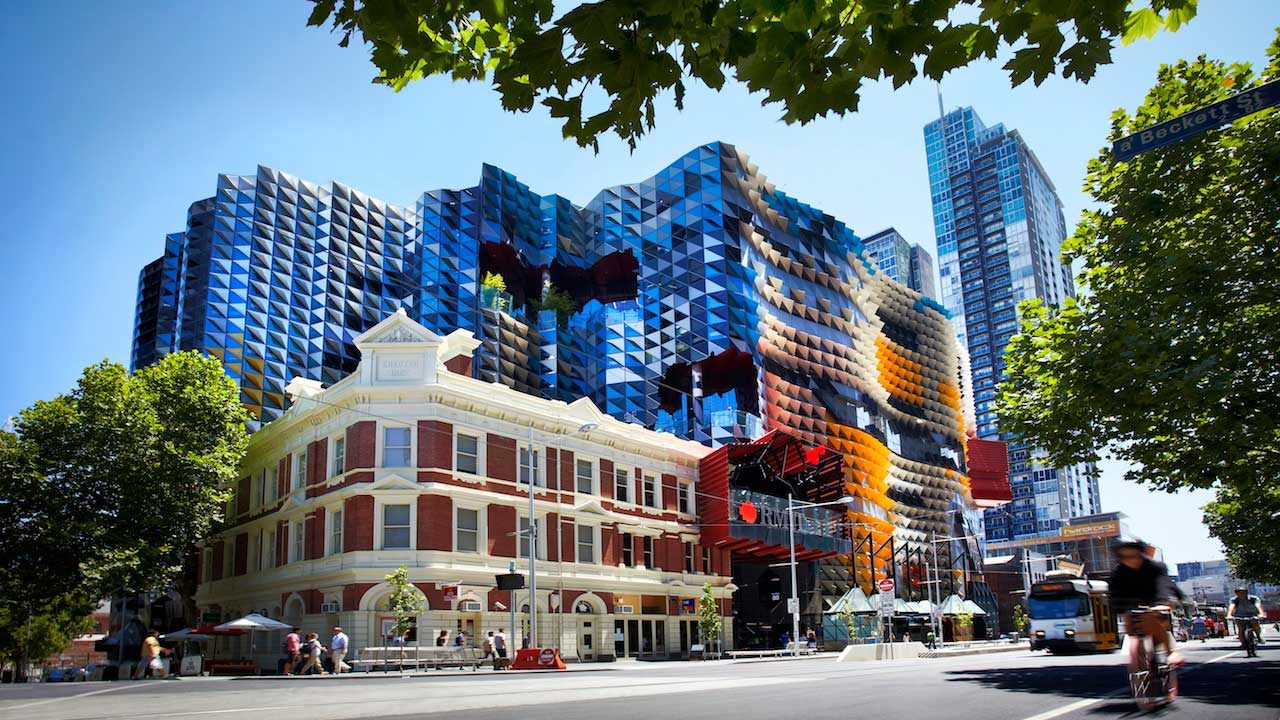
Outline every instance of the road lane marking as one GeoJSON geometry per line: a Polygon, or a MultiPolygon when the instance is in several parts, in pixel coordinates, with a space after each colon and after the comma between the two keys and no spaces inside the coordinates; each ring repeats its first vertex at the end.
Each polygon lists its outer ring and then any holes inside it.
{"type": "MultiPolygon", "coordinates": [[[[1105,701],[1128,695],[1128,689],[1121,689],[1098,698],[1088,699],[1083,699],[1067,705],[1032,716],[1023,719],[1025,720],[1051,720],[1081,709],[1087,708],[1105,701]]],[[[1212,664],[1239,654],[1241,651],[1234,651],[1209,660],[1197,663],[1190,667],[1184,667],[1180,674],[1185,674],[1200,666],[1212,664]]]]}
{"type": "Polygon", "coordinates": [[[129,684],[77,694],[44,699],[19,705],[1,706],[0,710],[9,711],[38,706],[50,703],[81,698],[145,686],[142,684],[129,684]]]}

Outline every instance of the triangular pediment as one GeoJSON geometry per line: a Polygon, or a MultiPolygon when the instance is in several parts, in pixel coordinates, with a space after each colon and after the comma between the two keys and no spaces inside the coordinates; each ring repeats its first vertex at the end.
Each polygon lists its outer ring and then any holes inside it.
{"type": "Polygon", "coordinates": [[[425,327],[408,317],[404,309],[400,308],[395,312],[354,339],[354,344],[363,351],[370,346],[383,345],[438,345],[443,339],[425,327]]]}
{"type": "Polygon", "coordinates": [[[385,476],[374,481],[369,488],[369,490],[412,490],[416,491],[420,489],[419,485],[414,481],[393,473],[385,476]]]}

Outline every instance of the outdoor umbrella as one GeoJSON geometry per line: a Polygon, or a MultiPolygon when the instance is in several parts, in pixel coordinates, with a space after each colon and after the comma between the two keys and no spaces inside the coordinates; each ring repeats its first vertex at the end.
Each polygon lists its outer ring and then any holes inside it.
{"type": "Polygon", "coordinates": [[[292,630],[292,625],[278,621],[257,613],[251,613],[243,617],[216,626],[214,630],[225,631],[237,631],[241,632],[249,631],[251,640],[251,658],[256,654],[255,633],[260,630],[266,631],[283,630],[292,630]]]}
{"type": "Polygon", "coordinates": [[[161,639],[168,641],[184,640],[194,642],[201,642],[211,640],[215,637],[211,634],[201,633],[195,629],[188,628],[162,635],[161,639]]]}
{"type": "Polygon", "coordinates": [[[957,594],[951,594],[941,603],[941,612],[945,615],[957,615],[968,611],[964,606],[964,602],[957,594]]]}
{"type": "Polygon", "coordinates": [[[986,615],[987,613],[978,605],[973,601],[969,599],[965,599],[962,604],[963,611],[975,615],[986,615]]]}

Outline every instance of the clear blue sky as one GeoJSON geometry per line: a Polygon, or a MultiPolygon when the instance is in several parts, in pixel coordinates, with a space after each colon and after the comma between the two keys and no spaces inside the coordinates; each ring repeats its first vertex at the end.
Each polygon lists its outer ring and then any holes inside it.
{"type": "MultiPolygon", "coordinates": [[[[735,143],[783,190],[846,221],[863,235],[891,225],[932,250],[934,243],[921,127],[938,112],[934,85],[922,82],[894,92],[886,85],[867,89],[859,114],[788,127],[739,88],[689,94],[684,113],[660,109],[657,129],[632,155],[622,143],[605,141],[598,156],[560,139],[558,125],[541,113],[507,115],[489,88],[437,79],[418,83],[398,95],[369,83],[373,71],[362,49],[340,49],[329,33],[304,27],[310,5],[302,2],[135,3],[23,2],[10,10],[0,31],[0,138],[0,294],[6,350],[0,356],[0,418],[71,386],[82,367],[105,357],[128,363],[138,269],[161,253],[165,233],[183,228],[188,203],[212,195],[219,172],[250,173],[261,163],[313,181],[338,180],[392,203],[409,204],[425,189],[474,185],[483,161],[506,167],[538,192],[555,192],[582,203],[603,186],[646,178],[692,146],[717,139],[735,143]]],[[[1280,4],[1272,0],[1205,0],[1199,18],[1181,31],[1123,48],[1088,86],[1058,79],[1013,90],[995,62],[948,75],[942,86],[946,106],[973,105],[988,124],[1002,122],[1021,131],[1055,180],[1071,225],[1087,200],[1079,191],[1086,161],[1102,146],[1112,108],[1138,104],[1160,63],[1200,54],[1259,62],[1280,21],[1280,4]]],[[[1103,507],[1129,511],[1135,529],[1165,547],[1167,559],[1181,561],[1221,556],[1198,522],[1204,495],[1160,496],[1122,482],[1119,469],[1110,466],[1102,487],[1103,507]]]]}

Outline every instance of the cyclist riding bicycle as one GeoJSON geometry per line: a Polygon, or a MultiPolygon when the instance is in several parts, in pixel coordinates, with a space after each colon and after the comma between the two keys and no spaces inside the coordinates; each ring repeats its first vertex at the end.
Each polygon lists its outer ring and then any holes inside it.
{"type": "Polygon", "coordinates": [[[1256,596],[1249,595],[1247,586],[1236,587],[1236,593],[1229,604],[1227,620],[1247,621],[1236,623],[1238,635],[1244,644],[1244,628],[1251,625],[1257,637],[1261,643],[1260,619],[1263,615],[1260,599],[1256,596]]]}
{"type": "MultiPolygon", "coordinates": [[[[1148,557],[1149,546],[1139,538],[1127,537],[1118,540],[1112,547],[1118,561],[1109,578],[1109,586],[1115,615],[1125,617],[1126,633],[1135,636],[1149,635],[1157,647],[1164,646],[1169,664],[1181,664],[1182,658],[1175,651],[1176,646],[1167,613],[1143,613],[1137,616],[1132,612],[1141,607],[1157,607],[1172,602],[1180,602],[1183,596],[1169,575],[1165,565],[1148,557]]],[[[1137,652],[1135,643],[1130,662],[1136,662],[1137,652]]]]}

